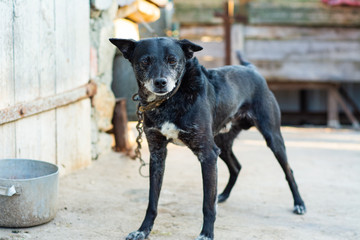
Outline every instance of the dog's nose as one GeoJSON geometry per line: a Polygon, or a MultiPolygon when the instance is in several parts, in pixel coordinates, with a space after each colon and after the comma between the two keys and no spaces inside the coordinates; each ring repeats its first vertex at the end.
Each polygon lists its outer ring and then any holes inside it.
{"type": "Polygon", "coordinates": [[[167,82],[168,81],[164,78],[159,78],[155,80],[154,83],[155,87],[160,88],[162,88],[166,86],[167,82]]]}

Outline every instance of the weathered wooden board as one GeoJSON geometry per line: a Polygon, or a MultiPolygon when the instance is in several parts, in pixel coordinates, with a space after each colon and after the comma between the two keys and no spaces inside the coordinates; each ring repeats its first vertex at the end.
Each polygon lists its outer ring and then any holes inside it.
{"type": "Polygon", "coordinates": [[[294,61],[317,61],[326,62],[337,61],[360,62],[360,55],[358,51],[360,50],[360,42],[339,42],[335,43],[326,41],[308,41],[290,40],[286,41],[276,40],[271,41],[255,40],[247,40],[246,44],[246,48],[251,54],[251,58],[257,60],[271,60],[294,61]]]}
{"type": "Polygon", "coordinates": [[[0,125],[0,158],[13,158],[15,155],[16,150],[15,149],[15,125],[14,123],[10,123],[5,125],[0,125]]]}
{"type": "MultiPolygon", "coordinates": [[[[89,79],[89,1],[84,0],[78,1],[29,0],[23,1],[0,1],[0,109],[12,107],[19,103],[25,103],[76,88],[87,83],[89,79]]],[[[89,98],[80,102],[12,122],[6,122],[0,126],[0,158],[32,158],[55,163],[63,167],[61,174],[66,173],[89,164],[91,160],[91,127],[90,123],[91,115],[91,108],[89,98]]]]}
{"type": "MultiPolygon", "coordinates": [[[[14,21],[14,49],[14,62],[16,69],[14,76],[15,84],[15,103],[30,101],[37,98],[49,95],[54,94],[55,90],[55,80],[54,76],[55,58],[52,49],[55,43],[54,28],[54,9],[53,2],[47,1],[34,0],[34,1],[15,2],[14,7],[14,13],[16,17],[14,21]],[[35,30],[33,26],[37,26],[35,30]]],[[[51,111],[31,117],[23,119],[15,122],[16,130],[16,158],[31,158],[56,163],[55,120],[55,112],[51,111]],[[39,143],[47,143],[44,145],[39,143]]]]}
{"type": "Polygon", "coordinates": [[[315,28],[310,27],[286,26],[246,26],[245,30],[243,34],[246,39],[265,40],[308,40],[315,41],[319,40],[334,41],[360,41],[360,33],[359,28],[333,28],[329,27],[315,28]]]}
{"type": "Polygon", "coordinates": [[[358,28],[340,29],[317,28],[279,27],[265,27],[247,26],[245,32],[245,50],[246,57],[258,67],[260,72],[269,80],[290,80],[313,81],[356,82],[360,82],[360,32],[358,28]]]}
{"type": "MultiPolygon", "coordinates": [[[[13,4],[11,0],[6,1],[0,1],[0,14],[1,18],[0,25],[0,108],[4,108],[10,106],[14,104],[14,91],[13,72],[14,67],[13,62],[13,33],[12,29],[13,19],[13,4]]],[[[6,125],[0,125],[0,158],[7,158],[15,156],[15,123],[10,123],[6,125]]]]}
{"type": "Polygon", "coordinates": [[[270,60],[266,61],[262,60],[256,60],[249,57],[248,59],[257,66],[259,70],[266,79],[270,81],[280,80],[307,81],[334,82],[360,82],[360,73],[359,69],[360,67],[359,63],[349,62],[325,61],[282,61],[270,60]]]}
{"type": "Polygon", "coordinates": [[[213,7],[221,5],[223,2],[224,1],[214,0],[196,0],[198,1],[190,0],[174,0],[175,5],[180,4],[186,5],[189,6],[206,7],[213,7]]]}
{"type": "MultiPolygon", "coordinates": [[[[84,0],[82,1],[75,1],[68,0],[64,1],[56,1],[56,57],[56,78],[57,82],[56,87],[56,92],[58,93],[75,88],[88,82],[89,78],[89,61],[90,57],[89,28],[89,2],[84,0]]],[[[58,164],[61,168],[61,175],[76,169],[89,165],[91,158],[91,139],[90,135],[91,127],[90,121],[91,111],[89,98],[80,102],[56,110],[57,134],[57,154],[58,164]]]]}
{"type": "Polygon", "coordinates": [[[180,34],[180,38],[193,39],[198,39],[205,36],[216,37],[221,37],[221,39],[224,35],[224,29],[222,25],[206,26],[202,26],[197,25],[193,26],[182,26],[181,29],[180,34]]]}
{"type": "MultiPolygon", "coordinates": [[[[190,0],[175,0],[174,3],[175,8],[174,19],[176,21],[186,25],[205,24],[221,24],[223,20],[221,17],[214,16],[218,13],[224,13],[224,5],[225,1],[213,0],[200,0],[196,1],[190,0]]],[[[235,5],[235,13],[240,13],[239,5],[239,1],[234,1],[235,5]]]]}
{"type": "Polygon", "coordinates": [[[39,56],[38,49],[39,51],[39,31],[37,28],[34,32],[34,26],[39,26],[40,22],[39,13],[39,0],[35,0],[33,1],[14,1],[14,14],[15,16],[13,25],[14,33],[14,60],[15,70],[14,74],[15,88],[15,103],[23,102],[34,99],[39,97],[40,82],[38,78],[39,56]]]}
{"type": "MultiPolygon", "coordinates": [[[[18,16],[17,23],[14,28],[18,35],[16,39],[17,50],[22,52],[23,56],[18,56],[15,51],[15,61],[19,65],[24,69],[16,72],[16,91],[24,97],[18,97],[19,102],[29,101],[38,98],[49,96],[55,94],[55,65],[56,63],[54,51],[56,39],[55,38],[55,7],[53,1],[47,1],[35,0],[25,2],[15,8],[15,12],[18,16]],[[34,72],[28,76],[28,66],[32,66],[34,72]],[[34,31],[34,26],[37,26],[37,31],[34,31]],[[31,92],[26,95],[26,91],[31,92]]],[[[16,122],[17,157],[31,158],[49,162],[56,163],[56,131],[55,110],[53,110],[28,118],[16,122]]]]}
{"type": "Polygon", "coordinates": [[[192,24],[221,24],[222,22],[222,18],[218,17],[214,17],[215,13],[217,12],[221,12],[222,8],[221,6],[215,9],[214,8],[206,7],[197,8],[193,6],[191,6],[175,5],[175,9],[174,20],[183,24],[191,25],[192,24]]]}
{"type": "Polygon", "coordinates": [[[56,33],[56,92],[58,93],[73,89],[73,88],[81,86],[89,81],[89,66],[90,52],[89,45],[90,47],[89,30],[89,2],[85,0],[77,1],[65,0],[63,1],[55,1],[56,13],[55,25],[56,33]]]}
{"type": "Polygon", "coordinates": [[[57,157],[61,175],[71,172],[77,169],[83,168],[89,165],[91,161],[91,130],[91,120],[90,116],[91,108],[90,101],[86,99],[70,105],[66,107],[57,109],[57,157]]]}
{"type": "Polygon", "coordinates": [[[257,0],[249,2],[249,11],[248,15],[250,24],[265,24],[288,25],[324,26],[360,26],[360,8],[348,7],[335,7],[324,4],[319,0],[298,0],[294,1],[282,0],[275,0],[271,1],[263,0],[257,0]]]}
{"type": "Polygon", "coordinates": [[[38,50],[40,55],[39,60],[38,72],[40,81],[40,94],[41,98],[53,95],[57,92],[55,89],[57,84],[56,81],[55,67],[56,65],[56,54],[54,50],[56,46],[55,21],[55,1],[41,0],[40,3],[40,16],[41,14],[39,25],[39,41],[38,45],[40,46],[38,50]]]}
{"type": "Polygon", "coordinates": [[[0,108],[11,106],[14,102],[14,85],[12,80],[13,78],[13,67],[14,69],[13,60],[13,32],[12,28],[13,20],[13,10],[12,1],[0,1],[0,13],[1,17],[0,26],[0,74],[2,81],[0,81],[0,108]]]}

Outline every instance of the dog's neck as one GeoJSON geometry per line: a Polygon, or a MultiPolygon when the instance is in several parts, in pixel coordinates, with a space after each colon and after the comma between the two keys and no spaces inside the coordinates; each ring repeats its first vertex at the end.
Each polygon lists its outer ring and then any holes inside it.
{"type": "Polygon", "coordinates": [[[133,100],[135,101],[139,101],[140,107],[139,105],[139,109],[142,113],[147,111],[152,110],[158,107],[167,100],[175,95],[183,84],[190,88],[200,90],[203,86],[203,80],[201,76],[203,72],[203,67],[199,63],[196,57],[190,59],[186,62],[186,66],[184,71],[179,78],[174,89],[166,95],[162,96],[157,96],[153,93],[148,92],[147,90],[140,85],[139,86],[140,91],[134,95],[133,100]],[[191,80],[189,83],[189,79],[191,80]]]}

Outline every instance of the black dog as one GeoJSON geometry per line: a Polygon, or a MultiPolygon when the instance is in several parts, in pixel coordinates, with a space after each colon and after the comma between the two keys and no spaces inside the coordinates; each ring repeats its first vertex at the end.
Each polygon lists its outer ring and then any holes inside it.
{"type": "Polygon", "coordinates": [[[144,130],[147,138],[150,151],[150,183],[149,202],[144,221],[138,230],[129,234],[126,239],[134,239],[138,240],[147,238],[153,226],[157,213],[158,202],[163,176],[167,151],[166,147],[169,142],[188,146],[198,158],[201,164],[203,183],[203,228],[197,240],[209,240],[214,239],[214,223],[216,215],[217,187],[217,156],[221,157],[229,168],[230,176],[227,186],[217,199],[221,203],[228,198],[240,171],[241,166],[232,152],[232,147],[234,140],[241,130],[256,126],[261,133],[283,169],[294,199],[294,214],[304,214],[306,210],[304,203],[300,195],[291,169],[288,163],[283,139],[280,130],[280,111],[277,103],[266,82],[259,74],[253,65],[243,60],[241,66],[229,66],[208,70],[199,64],[196,58],[192,58],[194,52],[202,50],[201,47],[187,40],[178,40],[167,38],[152,38],[139,41],[120,39],[109,39],[131,63],[139,86],[139,95],[144,113],[144,130]],[[229,122],[232,126],[227,133],[220,133],[229,122]]]}

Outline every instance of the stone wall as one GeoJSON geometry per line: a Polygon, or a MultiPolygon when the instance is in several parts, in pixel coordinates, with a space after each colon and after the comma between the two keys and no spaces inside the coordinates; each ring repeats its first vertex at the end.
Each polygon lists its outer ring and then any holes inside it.
{"type": "Polygon", "coordinates": [[[114,26],[113,21],[115,18],[118,7],[116,0],[92,0],[91,3],[90,30],[91,56],[91,70],[90,77],[97,85],[97,93],[93,99],[92,118],[92,158],[97,159],[99,155],[110,151],[112,143],[112,136],[105,132],[113,128],[111,121],[113,115],[113,111],[115,104],[115,98],[111,89],[113,60],[115,53],[115,47],[107,40],[114,36],[114,26]]]}

